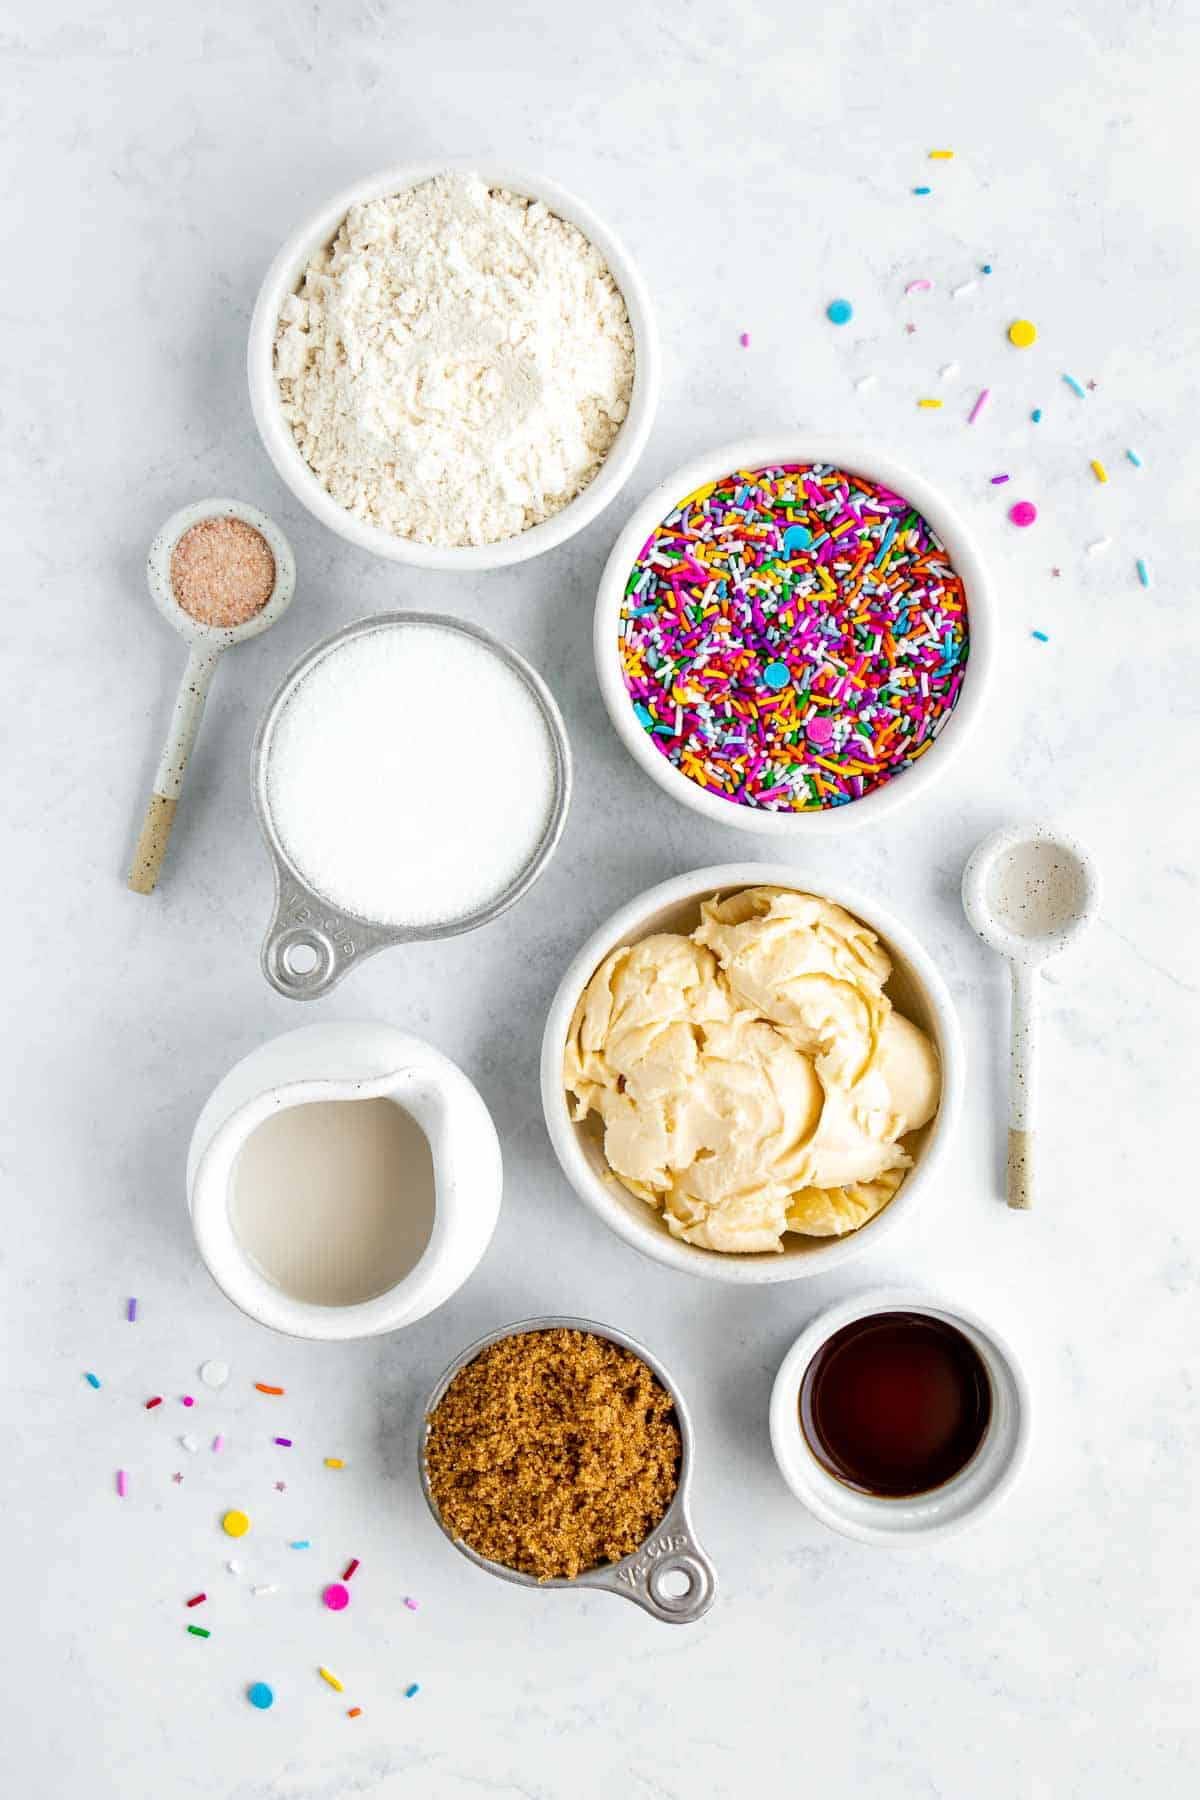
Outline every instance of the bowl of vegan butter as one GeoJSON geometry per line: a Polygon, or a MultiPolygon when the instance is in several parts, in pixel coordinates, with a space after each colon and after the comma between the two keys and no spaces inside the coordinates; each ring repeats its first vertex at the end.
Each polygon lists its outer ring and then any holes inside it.
{"type": "Polygon", "coordinates": [[[589,939],[568,968],[551,1008],[543,1040],[542,1095],[548,1129],[562,1168],[581,1199],[619,1235],[656,1261],[711,1279],[755,1283],[804,1278],[848,1260],[895,1229],[926,1193],[951,1137],[961,1102],[964,1054],[952,1001],[933,960],[906,927],[873,899],[835,884],[805,880],[796,866],[752,863],[717,866],[677,877],[635,898],[589,939]]]}

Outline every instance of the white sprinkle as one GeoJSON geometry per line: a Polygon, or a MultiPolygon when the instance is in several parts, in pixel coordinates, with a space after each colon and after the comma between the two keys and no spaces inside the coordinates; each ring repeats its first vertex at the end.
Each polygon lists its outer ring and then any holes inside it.
{"type": "Polygon", "coordinates": [[[960,366],[956,363],[951,363],[944,366],[940,371],[940,377],[943,379],[950,379],[958,374],[960,366]]]}
{"type": "Polygon", "coordinates": [[[856,390],[862,391],[876,384],[878,377],[872,374],[868,374],[858,380],[855,384],[856,390]]]}
{"type": "Polygon", "coordinates": [[[228,1571],[235,1576],[240,1574],[241,1570],[241,1566],[236,1560],[229,1560],[226,1565],[228,1571]]]}
{"type": "Polygon", "coordinates": [[[952,297],[956,298],[961,296],[974,290],[978,283],[972,280],[959,285],[951,290],[952,297]]]}
{"type": "Polygon", "coordinates": [[[269,1595],[279,1592],[277,1584],[266,1584],[264,1585],[254,1586],[251,1591],[255,1597],[269,1595]]]}
{"type": "Polygon", "coordinates": [[[221,1388],[229,1378],[230,1369],[228,1364],[218,1359],[210,1359],[203,1364],[199,1371],[201,1380],[207,1385],[213,1388],[221,1388]]]}
{"type": "Polygon", "coordinates": [[[199,1444],[197,1439],[188,1433],[179,1438],[180,1445],[191,1453],[196,1454],[199,1449],[199,1444]]]}
{"type": "Polygon", "coordinates": [[[1109,536],[1092,542],[1087,546],[1088,554],[1094,554],[1099,553],[1111,545],[1112,540],[1109,536]]]}

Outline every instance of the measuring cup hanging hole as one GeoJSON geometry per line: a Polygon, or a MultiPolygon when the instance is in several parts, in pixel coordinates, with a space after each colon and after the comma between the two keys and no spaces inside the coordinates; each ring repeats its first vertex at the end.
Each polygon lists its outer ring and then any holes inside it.
{"type": "Polygon", "coordinates": [[[300,994],[325,984],[336,964],[333,946],[323,934],[310,928],[298,927],[277,937],[270,945],[268,952],[268,973],[273,983],[280,991],[300,994]]]}
{"type": "Polygon", "coordinates": [[[677,1555],[657,1563],[650,1574],[648,1585],[651,1597],[659,1608],[668,1613],[690,1611],[702,1600],[710,1585],[707,1573],[700,1563],[688,1555],[677,1555]]]}

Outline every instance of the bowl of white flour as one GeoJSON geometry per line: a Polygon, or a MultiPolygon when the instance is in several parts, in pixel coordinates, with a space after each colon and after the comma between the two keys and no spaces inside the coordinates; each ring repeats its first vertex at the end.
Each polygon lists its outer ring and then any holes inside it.
{"type": "Polygon", "coordinates": [[[350,541],[387,559],[425,568],[480,570],[526,560],[565,541],[602,512],[631,473],[651,428],[660,386],[657,336],[644,284],[620,241],[583,203],[551,182],[509,170],[428,164],[387,170],[366,178],[327,202],[292,234],[276,256],[260,290],[250,329],[247,372],[255,422],[276,471],[315,517],[350,541]]]}

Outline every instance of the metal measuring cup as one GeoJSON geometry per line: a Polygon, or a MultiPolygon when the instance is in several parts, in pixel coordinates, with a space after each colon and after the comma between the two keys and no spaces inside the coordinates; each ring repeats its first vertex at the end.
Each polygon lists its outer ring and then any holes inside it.
{"type": "Polygon", "coordinates": [[[305,1001],[328,993],[356,963],[390,945],[444,938],[478,928],[499,916],[526,893],[546,867],[562,833],[570,800],[572,777],[569,742],[559,709],[544,681],[522,656],[479,626],[450,616],[427,612],[409,611],[374,614],[349,626],[318,643],[288,672],[273,696],[260,723],[252,752],[252,788],[258,823],[272,859],[275,878],[275,908],[260,955],[263,973],[280,994],[305,1001]],[[554,759],[554,797],[543,834],[527,865],[507,888],[482,908],[447,921],[415,928],[374,921],[349,912],[312,888],[288,855],[272,820],[268,781],[273,736],[282,713],[297,687],[323,659],[353,638],[397,625],[428,624],[469,636],[484,644],[520,676],[540,709],[551,741],[554,759]]]}
{"type": "Polygon", "coordinates": [[[664,1366],[640,1342],[618,1330],[581,1317],[545,1316],[523,1320],[490,1333],[463,1350],[441,1376],[424,1409],[418,1447],[420,1481],[430,1512],[445,1536],[464,1557],[480,1569],[512,1583],[537,1589],[596,1588],[632,1601],[662,1623],[692,1624],[708,1612],[717,1594],[717,1570],[697,1541],[690,1514],[690,1487],[694,1447],[691,1419],[678,1387],[664,1366]],[[566,1329],[601,1337],[627,1350],[647,1365],[671,1398],[682,1441],[677,1489],[666,1513],[638,1549],[616,1563],[601,1565],[572,1578],[542,1579],[482,1557],[448,1530],[431,1491],[426,1460],[431,1418],[454,1377],[491,1345],[513,1336],[550,1329],[566,1329]],[[667,1585],[673,1577],[687,1584],[677,1594],[667,1585]]]}
{"type": "Polygon", "coordinates": [[[262,633],[277,621],[293,599],[296,562],[288,540],[268,516],[253,506],[232,499],[209,499],[184,507],[169,518],[151,544],[147,560],[148,586],[159,611],[188,644],[188,659],[178,690],[168,733],[128,877],[128,887],[143,896],[153,892],[167,847],[187,765],[200,725],[209,688],[221,655],[231,647],[262,633]],[[221,518],[236,518],[256,530],[269,546],[275,561],[275,585],[265,605],[247,621],[232,627],[213,626],[190,616],[178,602],[171,580],[171,561],[178,541],[195,525],[221,518]]]}

